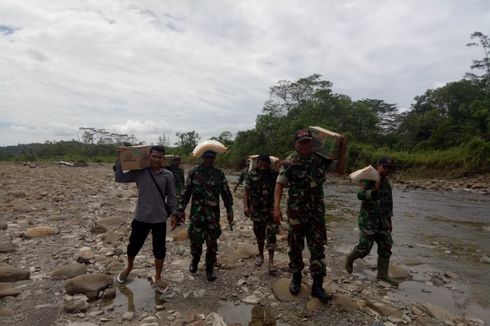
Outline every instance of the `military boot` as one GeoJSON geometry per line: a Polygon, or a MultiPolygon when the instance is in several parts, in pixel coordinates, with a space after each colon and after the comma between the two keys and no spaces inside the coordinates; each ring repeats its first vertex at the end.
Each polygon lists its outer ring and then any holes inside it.
{"type": "Polygon", "coordinates": [[[378,255],[377,268],[377,278],[378,280],[382,280],[387,282],[394,286],[398,286],[399,283],[395,280],[389,277],[388,271],[389,269],[389,257],[379,257],[378,255]]]}
{"type": "Polygon", "coordinates": [[[317,275],[313,276],[313,282],[311,290],[311,296],[314,297],[318,298],[322,303],[326,303],[332,300],[333,296],[325,292],[323,288],[323,280],[324,276],[322,275],[317,275]]]}
{"type": "Polygon", "coordinates": [[[206,276],[208,281],[211,282],[215,281],[217,278],[214,272],[214,266],[212,265],[206,265],[206,276]]]}
{"type": "Polygon", "coordinates": [[[347,255],[345,263],[345,268],[346,270],[350,275],[353,271],[353,262],[358,258],[360,258],[356,251],[353,250],[347,255]]]}
{"type": "Polygon", "coordinates": [[[198,266],[200,258],[199,256],[192,256],[191,264],[189,265],[189,269],[190,273],[196,273],[198,269],[198,266]]]}
{"type": "Polygon", "coordinates": [[[301,288],[302,276],[301,272],[293,272],[292,277],[289,288],[290,293],[294,295],[295,295],[299,294],[301,288]]]}

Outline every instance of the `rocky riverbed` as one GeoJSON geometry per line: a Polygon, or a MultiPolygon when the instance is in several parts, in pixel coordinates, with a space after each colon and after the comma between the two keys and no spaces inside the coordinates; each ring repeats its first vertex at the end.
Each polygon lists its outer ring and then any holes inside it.
{"type": "MultiPolygon", "coordinates": [[[[374,279],[375,251],[369,258],[356,263],[353,276],[342,270],[346,244],[343,235],[344,229],[335,227],[336,220],[330,218],[327,258],[328,274],[324,286],[336,297],[330,305],[323,305],[309,295],[311,279],[305,274],[303,289],[297,298],[288,293],[289,276],[285,224],[281,228],[277,257],[278,273],[270,276],[265,265],[258,268],[253,264],[256,250],[251,221],[243,217],[240,190],[235,197],[235,228],[230,231],[223,217],[223,233],[219,242],[219,257],[218,280],[212,284],[206,281],[202,266],[197,274],[189,274],[187,270],[190,254],[185,225],[167,234],[167,255],[163,274],[170,287],[163,295],[155,292],[149,279],[154,274],[150,240],[135,261],[135,269],[124,286],[113,280],[124,264],[127,240],[136,200],[135,184],[118,184],[113,181],[113,174],[109,165],[90,165],[86,167],[70,167],[45,164],[29,165],[1,163],[0,171],[0,324],[5,325],[252,325],[485,325],[482,317],[445,308],[431,297],[424,302],[405,297],[404,283],[421,281],[428,286],[441,286],[450,293],[457,292],[461,276],[452,272],[417,269],[406,260],[400,263],[395,258],[389,273],[403,282],[399,290],[374,279]]],[[[354,214],[349,209],[327,206],[329,214],[354,214]]],[[[306,249],[305,260],[309,257],[306,249]]]]}

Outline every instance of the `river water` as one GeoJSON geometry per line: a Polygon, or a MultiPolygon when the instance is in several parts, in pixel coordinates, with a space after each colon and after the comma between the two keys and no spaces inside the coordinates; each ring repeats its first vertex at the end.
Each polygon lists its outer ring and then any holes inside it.
{"type": "MultiPolygon", "coordinates": [[[[464,192],[448,192],[429,190],[402,190],[395,186],[393,190],[394,203],[393,234],[394,241],[392,261],[406,266],[413,274],[413,279],[402,283],[399,289],[391,293],[392,296],[406,299],[416,302],[428,302],[439,305],[454,313],[479,318],[490,324],[490,265],[479,261],[484,256],[490,256],[490,196],[464,192]],[[438,284],[431,279],[434,275],[441,275],[448,272],[457,273],[457,279],[447,284],[438,284]]],[[[357,226],[357,214],[361,203],[357,198],[357,186],[328,184],[325,187],[327,214],[327,227],[333,241],[329,245],[330,249],[345,253],[351,250],[357,242],[358,233],[357,226]]],[[[375,244],[368,259],[375,265],[376,251],[375,244]]],[[[369,273],[359,273],[360,277],[374,277],[374,271],[371,276],[369,273]]]]}

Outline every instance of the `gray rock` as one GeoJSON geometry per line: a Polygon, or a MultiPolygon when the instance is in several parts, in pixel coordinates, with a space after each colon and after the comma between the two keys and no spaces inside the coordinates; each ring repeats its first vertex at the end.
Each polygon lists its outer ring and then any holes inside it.
{"type": "Polygon", "coordinates": [[[86,274],[84,275],[80,275],[74,278],[65,281],[64,285],[66,293],[71,295],[76,294],[84,294],[90,299],[96,299],[99,292],[113,285],[113,279],[111,276],[103,274],[86,274]]]}
{"type": "Polygon", "coordinates": [[[30,275],[30,271],[25,271],[14,267],[7,264],[0,264],[0,282],[14,282],[29,279],[30,275]]]}
{"type": "Polygon", "coordinates": [[[445,309],[439,306],[429,303],[424,303],[420,305],[420,308],[426,312],[426,313],[442,322],[447,321],[451,321],[457,318],[458,317],[445,309]]]}
{"type": "Polygon", "coordinates": [[[89,308],[88,297],[84,295],[78,295],[74,296],[65,296],[64,303],[64,310],[69,313],[76,313],[85,312],[89,308]]]}
{"type": "Polygon", "coordinates": [[[18,247],[17,245],[11,242],[7,241],[3,241],[1,242],[0,243],[0,253],[7,253],[15,251],[18,247]]]}
{"type": "Polygon", "coordinates": [[[0,224],[0,230],[6,230],[8,226],[9,225],[5,222],[1,221],[0,224]]]}
{"type": "Polygon", "coordinates": [[[490,257],[486,256],[484,256],[478,261],[481,263],[490,264],[490,257]]]}
{"type": "Polygon", "coordinates": [[[131,321],[132,320],[134,316],[134,312],[129,311],[125,313],[124,313],[122,317],[123,320],[131,321]]]}
{"type": "Polygon", "coordinates": [[[79,249],[79,253],[78,262],[82,263],[86,263],[90,262],[90,260],[95,258],[95,254],[93,252],[91,248],[87,247],[83,247],[79,249]]]}
{"type": "Polygon", "coordinates": [[[51,273],[51,278],[54,279],[67,279],[75,277],[79,275],[85,274],[87,271],[87,266],[84,264],[77,263],[73,263],[73,264],[66,265],[60,268],[59,268],[51,273]]]}

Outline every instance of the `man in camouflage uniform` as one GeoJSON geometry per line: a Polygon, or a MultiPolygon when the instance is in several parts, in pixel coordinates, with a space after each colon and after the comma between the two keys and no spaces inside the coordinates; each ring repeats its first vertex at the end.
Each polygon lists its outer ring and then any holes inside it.
{"type": "Polygon", "coordinates": [[[268,269],[270,273],[277,271],[273,263],[274,253],[276,246],[276,236],[278,228],[273,219],[274,189],[277,177],[277,173],[271,169],[271,158],[267,155],[260,155],[257,159],[256,168],[248,173],[245,178],[245,188],[243,200],[245,217],[251,217],[253,224],[253,228],[257,242],[259,254],[256,258],[255,264],[260,267],[264,260],[264,247],[265,241],[267,238],[267,247],[269,255],[269,262],[268,269]]]}
{"type": "Polygon", "coordinates": [[[174,155],[169,166],[165,166],[165,168],[173,173],[175,178],[176,184],[176,192],[179,199],[183,189],[185,182],[185,175],[184,171],[185,170],[180,167],[181,161],[181,157],[178,155],[174,155]]]}
{"type": "Polygon", "coordinates": [[[274,211],[274,219],[279,225],[281,218],[280,205],[283,187],[289,187],[287,209],[287,214],[289,226],[288,239],[290,264],[289,265],[293,273],[289,289],[293,295],[297,295],[300,290],[304,265],[302,255],[305,237],[311,254],[310,265],[310,273],[313,279],[311,295],[318,298],[323,302],[327,302],[333,298],[323,290],[323,280],[326,273],[325,256],[324,251],[326,243],[325,208],[323,198],[323,185],[326,179],[326,172],[335,168],[334,162],[324,158],[312,151],[312,135],[310,131],[304,129],[296,132],[294,140],[296,152],[287,157],[278,176],[275,190],[274,211]]]}
{"type": "Polygon", "coordinates": [[[250,159],[247,159],[246,161],[246,165],[244,169],[241,172],[238,179],[237,183],[234,188],[233,191],[235,193],[238,187],[245,181],[246,175],[247,175],[250,161],[250,159]]]}
{"type": "Polygon", "coordinates": [[[386,178],[393,166],[393,161],[387,157],[383,157],[378,162],[377,169],[382,179],[377,183],[364,181],[363,188],[358,194],[358,198],[362,201],[358,221],[360,233],[359,236],[359,243],[347,257],[345,267],[348,273],[352,273],[354,260],[358,258],[363,258],[369,254],[374,242],[378,244],[377,279],[383,280],[393,285],[398,285],[398,282],[390,278],[388,274],[390,256],[393,242],[391,234],[392,230],[393,203],[391,186],[386,178]]]}
{"type": "Polygon", "coordinates": [[[191,197],[192,197],[188,234],[191,244],[191,248],[192,260],[188,270],[192,273],[196,273],[197,271],[204,241],[206,241],[207,250],[206,255],[206,274],[208,281],[213,281],[217,279],[214,273],[214,267],[217,260],[217,241],[221,234],[219,197],[221,194],[227,213],[227,218],[230,225],[233,221],[233,198],[228,186],[226,178],[223,172],[214,166],[216,153],[207,150],[202,157],[202,163],[190,171],[182,194],[179,209],[182,215],[191,197]]]}
{"type": "MultiPolygon", "coordinates": [[[[166,169],[172,172],[175,178],[175,185],[177,198],[178,202],[180,201],[181,193],[182,193],[185,182],[185,175],[184,168],[183,170],[180,166],[181,162],[181,157],[178,155],[174,155],[171,161],[169,166],[165,166],[165,170],[166,169]]],[[[179,217],[179,221],[177,221],[177,225],[181,225],[180,224],[182,217],[179,217]]]]}

